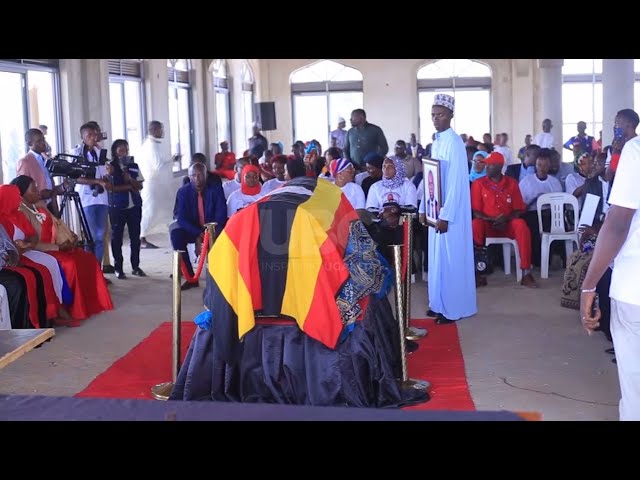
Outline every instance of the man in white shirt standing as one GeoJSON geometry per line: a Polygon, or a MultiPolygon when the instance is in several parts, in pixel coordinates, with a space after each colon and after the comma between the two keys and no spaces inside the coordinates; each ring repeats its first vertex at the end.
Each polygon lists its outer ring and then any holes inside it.
{"type": "Polygon", "coordinates": [[[330,145],[332,145],[331,140],[335,138],[335,145],[337,148],[344,149],[346,139],[347,131],[345,130],[346,124],[346,120],[342,117],[338,117],[338,122],[337,129],[332,131],[330,135],[330,145]]]}
{"type": "MultiPolygon", "coordinates": [[[[609,200],[610,207],[599,235],[590,265],[582,286],[581,305],[581,315],[583,325],[589,334],[598,326],[601,315],[598,306],[594,304],[596,285],[613,260],[614,263],[610,290],[611,304],[611,331],[616,355],[621,394],[619,409],[620,420],[640,420],[640,283],[636,280],[640,266],[640,190],[636,184],[640,174],[640,137],[633,135],[626,143],[622,151],[619,164],[609,200]]],[[[633,131],[640,122],[637,112],[631,110],[624,110],[618,113],[616,120],[630,123],[633,131]]]]}
{"type": "Polygon", "coordinates": [[[104,256],[105,234],[108,227],[109,199],[105,188],[109,182],[105,177],[107,173],[105,166],[98,164],[101,159],[101,150],[98,146],[98,132],[93,124],[87,123],[80,127],[82,142],[71,151],[73,155],[84,157],[85,161],[95,165],[96,171],[95,178],[89,178],[81,177],[76,180],[75,190],[79,195],[93,242],[93,252],[102,266],[104,256]]]}
{"type": "Polygon", "coordinates": [[[141,192],[142,201],[141,242],[141,248],[159,248],[150,242],[146,237],[153,233],[158,233],[167,229],[170,222],[173,210],[173,204],[175,189],[173,180],[172,159],[169,155],[163,154],[161,145],[164,134],[163,124],[158,121],[150,121],[148,128],[148,135],[141,146],[139,158],[136,162],[140,166],[140,171],[145,179],[145,185],[141,192]]]}
{"type": "Polygon", "coordinates": [[[543,121],[542,126],[543,131],[539,133],[534,137],[533,144],[540,146],[540,148],[547,148],[549,149],[554,148],[555,141],[554,137],[550,132],[553,126],[551,120],[547,118],[543,121]]]}

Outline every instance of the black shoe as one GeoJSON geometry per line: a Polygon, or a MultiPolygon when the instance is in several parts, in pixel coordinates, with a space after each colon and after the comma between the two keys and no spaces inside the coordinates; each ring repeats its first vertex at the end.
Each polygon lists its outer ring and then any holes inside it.
{"type": "Polygon", "coordinates": [[[435,318],[439,316],[439,314],[430,309],[426,311],[426,316],[431,318],[435,318]]]}
{"type": "Polygon", "coordinates": [[[197,282],[193,283],[185,281],[181,286],[181,290],[183,291],[188,290],[193,288],[197,288],[199,287],[199,283],[197,282]]]}
{"type": "Polygon", "coordinates": [[[416,341],[406,340],[405,343],[405,347],[407,354],[410,354],[414,352],[419,349],[419,345],[416,341]]]}
{"type": "Polygon", "coordinates": [[[145,272],[143,271],[138,267],[138,268],[133,269],[132,274],[132,275],[141,277],[145,277],[147,276],[145,272]]]}
{"type": "Polygon", "coordinates": [[[158,249],[159,247],[147,241],[148,242],[142,242],[140,248],[143,249],[158,249]]]}
{"type": "Polygon", "coordinates": [[[110,265],[104,265],[102,268],[102,272],[106,274],[112,274],[116,272],[115,267],[110,265]]]}
{"type": "Polygon", "coordinates": [[[127,277],[125,273],[121,271],[115,271],[115,274],[116,278],[121,279],[127,279],[127,277]]]}
{"type": "Polygon", "coordinates": [[[605,353],[610,354],[615,354],[614,347],[612,347],[607,349],[606,348],[605,353]]]}
{"type": "Polygon", "coordinates": [[[456,322],[453,320],[448,319],[441,314],[438,314],[438,315],[435,322],[438,325],[444,325],[454,323],[456,322]]]}

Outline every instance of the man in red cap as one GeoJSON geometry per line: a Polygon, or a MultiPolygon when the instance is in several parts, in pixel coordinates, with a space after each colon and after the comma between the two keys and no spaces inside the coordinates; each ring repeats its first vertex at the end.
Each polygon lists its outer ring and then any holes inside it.
{"type": "Polygon", "coordinates": [[[535,280],[531,274],[531,234],[525,221],[519,217],[526,212],[526,207],[517,183],[513,178],[502,175],[502,170],[505,160],[502,154],[494,151],[485,159],[486,169],[486,176],[479,179],[472,183],[471,192],[471,199],[473,215],[472,225],[474,242],[476,246],[483,247],[487,237],[505,237],[517,240],[523,273],[521,285],[533,288],[537,286],[535,280]]]}

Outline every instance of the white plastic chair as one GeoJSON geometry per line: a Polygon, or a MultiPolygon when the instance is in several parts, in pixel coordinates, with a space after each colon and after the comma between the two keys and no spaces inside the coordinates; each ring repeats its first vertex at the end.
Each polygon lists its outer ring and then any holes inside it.
{"type": "Polygon", "coordinates": [[[515,253],[516,275],[517,282],[521,282],[522,278],[522,274],[521,263],[518,246],[516,240],[504,237],[487,237],[485,241],[485,247],[494,244],[501,244],[503,251],[503,259],[505,275],[511,275],[511,248],[512,246],[515,253]]]}
{"type": "Polygon", "coordinates": [[[550,247],[553,241],[560,240],[564,240],[567,261],[573,252],[573,244],[579,247],[578,239],[577,226],[579,215],[579,208],[577,198],[571,194],[558,192],[559,193],[549,193],[539,196],[537,202],[537,209],[539,228],[541,239],[541,278],[548,279],[549,265],[550,247]],[[571,205],[574,211],[575,219],[575,224],[573,230],[569,232],[565,231],[564,205],[571,205]],[[550,232],[543,232],[542,215],[542,207],[545,205],[550,205],[551,215],[551,225],[550,232]]]}

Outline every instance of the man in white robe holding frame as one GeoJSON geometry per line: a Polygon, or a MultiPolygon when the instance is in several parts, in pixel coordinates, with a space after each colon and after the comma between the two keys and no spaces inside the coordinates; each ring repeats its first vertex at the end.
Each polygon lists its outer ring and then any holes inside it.
{"type": "MultiPolygon", "coordinates": [[[[442,203],[435,228],[429,226],[428,251],[428,286],[429,308],[427,315],[436,318],[436,324],[442,325],[477,314],[477,305],[473,248],[472,219],[467,157],[465,147],[460,137],[450,126],[455,107],[455,98],[445,94],[436,94],[432,108],[432,118],[437,134],[432,146],[431,157],[440,161],[441,191],[442,203]]],[[[425,206],[426,202],[421,202],[419,214],[421,223],[426,225],[425,206]]]]}

